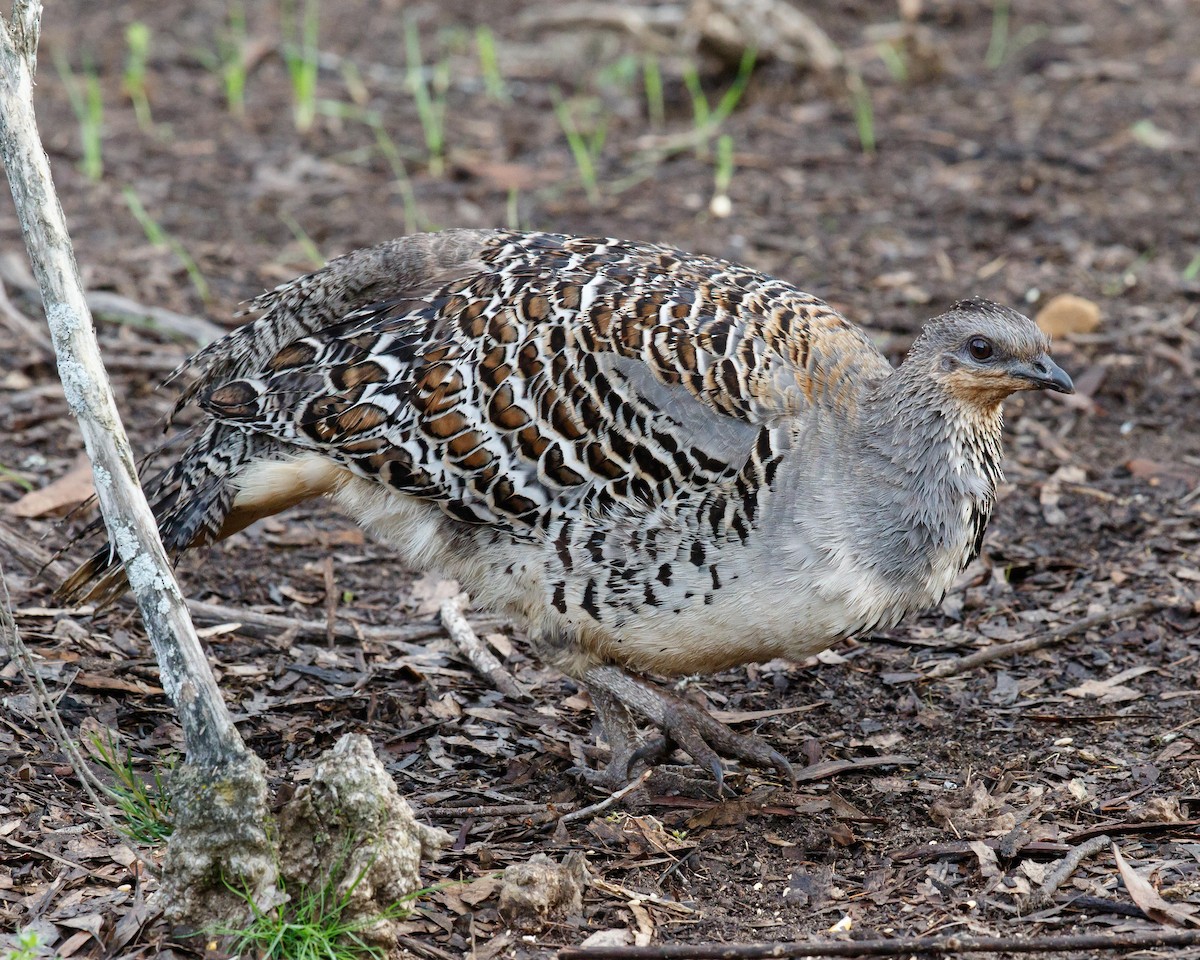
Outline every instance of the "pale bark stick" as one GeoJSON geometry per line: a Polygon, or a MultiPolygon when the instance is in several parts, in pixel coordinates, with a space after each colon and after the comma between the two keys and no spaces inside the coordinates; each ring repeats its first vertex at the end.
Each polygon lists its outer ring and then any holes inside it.
{"type": "Polygon", "coordinates": [[[924,672],[923,679],[940,679],[956,675],[996,659],[1028,653],[1062,642],[1090,629],[1109,626],[1120,620],[1139,616],[1165,606],[1164,601],[1149,599],[1086,617],[1031,638],[992,646],[966,656],[938,662],[924,672]]]}
{"type": "Polygon", "coordinates": [[[266,787],[262,762],[247,750],[225,705],[197,637],[136,474],[134,462],[106,374],[63,215],[37,129],[32,100],[32,80],[41,8],[40,0],[15,0],[10,22],[0,21],[0,152],[42,298],[66,399],[77,419],[94,472],[96,495],[113,545],[120,556],[160,666],[162,687],[178,711],[188,760],[176,777],[176,789],[181,791],[176,828],[164,864],[164,910],[180,918],[206,912],[211,905],[203,902],[204,879],[224,875],[269,898],[276,876],[266,830],[266,787]]]}
{"type": "Polygon", "coordinates": [[[504,695],[516,699],[525,698],[525,692],[513,676],[485,646],[468,623],[463,612],[469,601],[465,594],[460,594],[445,601],[440,608],[440,619],[447,634],[478,674],[487,679],[504,695]]]}

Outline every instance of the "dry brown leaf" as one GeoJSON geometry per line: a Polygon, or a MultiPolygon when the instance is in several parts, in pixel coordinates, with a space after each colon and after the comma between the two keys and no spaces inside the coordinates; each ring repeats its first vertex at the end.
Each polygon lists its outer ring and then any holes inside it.
{"type": "Polygon", "coordinates": [[[646,947],[651,943],[655,929],[650,913],[641,901],[634,899],[629,901],[627,905],[634,916],[638,928],[634,940],[634,945],[638,947],[646,947]]]}
{"type": "Polygon", "coordinates": [[[597,931],[591,934],[581,942],[580,947],[622,947],[631,945],[634,940],[634,934],[628,929],[611,928],[597,931]]]}
{"type": "Polygon", "coordinates": [[[1103,680],[1090,680],[1064,691],[1068,695],[1080,698],[1096,698],[1103,702],[1123,702],[1139,699],[1145,695],[1143,691],[1123,685],[1125,681],[1154,670],[1154,667],[1144,665],[1126,670],[1103,680]]]}
{"type": "Polygon", "coordinates": [[[488,875],[478,878],[457,891],[458,898],[471,907],[476,907],[485,901],[497,897],[502,884],[499,876],[488,875]]]}
{"type": "Polygon", "coordinates": [[[977,858],[982,876],[989,879],[998,878],[1001,874],[997,855],[994,849],[981,840],[970,841],[968,845],[977,858]]]}
{"type": "Polygon", "coordinates": [[[1144,877],[1125,861],[1119,849],[1113,844],[1112,849],[1121,877],[1135,904],[1153,920],[1177,926],[1200,926],[1195,916],[1197,907],[1181,903],[1173,904],[1163,899],[1148,879],[1144,877]]]}
{"type": "Polygon", "coordinates": [[[1099,306],[1088,299],[1071,294],[1062,294],[1052,298],[1036,315],[1036,323],[1046,334],[1052,337],[1091,332],[1099,326],[1101,319],[1099,306]]]}
{"type": "Polygon", "coordinates": [[[44,487],[26,494],[7,508],[10,513],[16,516],[29,519],[53,515],[61,516],[85,501],[94,494],[90,460],[84,455],[80,455],[65,474],[44,487]]]}

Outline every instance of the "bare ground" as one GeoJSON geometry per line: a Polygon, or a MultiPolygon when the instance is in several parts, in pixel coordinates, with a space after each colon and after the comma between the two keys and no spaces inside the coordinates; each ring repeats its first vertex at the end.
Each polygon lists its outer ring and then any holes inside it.
{"type": "MultiPolygon", "coordinates": [[[[1046,907],[1022,910],[1022,897],[1070,847],[1105,832],[1186,922],[1200,904],[1200,807],[1197,660],[1200,655],[1200,227],[1194,213],[1200,190],[1200,22],[1184,3],[1037,5],[997,22],[989,5],[930,1],[904,32],[890,3],[807,5],[859,72],[870,100],[875,153],[865,151],[846,82],[764,62],[720,132],[733,138],[732,215],[713,216],[714,142],[677,145],[696,129],[684,72],[693,63],[713,106],[734,81],[734,70],[680,48],[663,57],[664,119],[648,104],[636,41],[595,29],[535,31],[524,19],[537,3],[325,3],[320,7],[318,113],[311,130],[298,132],[275,4],[252,5],[243,50],[247,70],[244,119],[230,112],[211,61],[228,33],[226,4],[72,3],[47,9],[37,98],[41,126],[87,284],[228,326],[239,302],[329,257],[421,227],[510,225],[658,240],[751,263],[831,300],[898,356],[921,321],[969,294],[1039,309],[1053,294],[1074,293],[1100,306],[1099,328],[1059,338],[1055,353],[1080,387],[1075,398],[1039,397],[1009,405],[1007,482],[982,555],[941,610],[800,665],[776,662],[686,683],[686,689],[798,760],[844,767],[790,791],[759,771],[731,770],[732,799],[652,785],[649,799],[555,828],[559,814],[599,800],[572,771],[592,746],[591,711],[572,685],[528,659],[510,630],[495,642],[531,698],[514,702],[489,689],[439,636],[418,650],[384,639],[353,640],[359,627],[430,624],[438,584],[401,570],[343,519],[318,506],[273,519],[180,566],[189,595],[233,610],[289,617],[284,630],[215,615],[206,642],[241,731],[281,779],[350,730],[369,734],[416,810],[457,837],[429,879],[468,881],[423,899],[404,946],[423,957],[540,955],[609,927],[650,934],[656,943],[798,939],[822,934],[846,916],[860,936],[1131,931],[1152,925],[1106,848],[1082,864],[1046,907]],[[497,917],[495,872],[541,851],[555,858],[585,850],[593,877],[582,911],[525,940],[497,917]],[[938,681],[923,676],[933,661],[1044,633],[1146,599],[1162,608],[1086,629],[1061,644],[938,681]],[[445,172],[431,162],[405,72],[405,17],[418,28],[426,64],[446,63],[445,172]],[[79,127],[66,90],[92,69],[104,103],[101,180],[82,175],[79,127]],[[126,25],[140,19],[153,29],[146,81],[154,129],[140,129],[124,82],[126,25]],[[560,95],[585,133],[604,130],[589,198],[553,107],[560,95]],[[476,26],[493,30],[508,99],[489,95],[476,51],[476,26]],[[204,295],[171,246],[150,240],[131,212],[127,190],[194,261],[204,295]],[[336,604],[335,643],[325,638],[329,602],[336,604]]],[[[127,606],[99,616],[47,607],[50,581],[36,566],[78,529],[18,500],[69,473],[80,447],[49,358],[10,322],[0,324],[0,522],[11,601],[69,728],[95,723],[117,729],[141,764],[179,742],[140,623],[127,606]]],[[[102,831],[10,663],[0,673],[0,931],[36,926],[63,956],[185,956],[206,951],[144,910],[152,848],[134,849],[102,831]]],[[[191,348],[181,339],[102,315],[99,328],[135,447],[150,450],[171,397],[154,386],[191,348]]],[[[13,211],[0,207],[0,254],[24,257],[13,211]]],[[[37,302],[8,285],[16,308],[38,318],[37,302]]]]}

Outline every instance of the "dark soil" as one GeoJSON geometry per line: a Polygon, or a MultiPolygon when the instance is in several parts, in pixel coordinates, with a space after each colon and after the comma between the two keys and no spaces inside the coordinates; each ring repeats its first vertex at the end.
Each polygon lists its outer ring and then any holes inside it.
{"type": "MultiPolygon", "coordinates": [[[[830,300],[898,356],[920,324],[964,296],[985,296],[1036,312],[1053,295],[1072,292],[1100,306],[1099,328],[1057,339],[1054,354],[1080,387],[1076,397],[1038,396],[1008,405],[1007,482],[980,559],[940,610],[801,664],[772,663],[686,682],[687,692],[762,734],[796,762],[846,761],[847,770],[788,790],[764,772],[730,767],[731,798],[719,801],[694,784],[651,781],[650,798],[554,829],[557,815],[601,799],[571,771],[595,752],[591,710],[571,684],[527,658],[519,637],[506,662],[532,699],[512,703],[476,675],[439,634],[416,655],[388,640],[351,640],[357,627],[431,624],[437,584],[402,570],[344,519],[317,505],[263,523],[179,567],[187,594],[234,610],[278,614],[313,630],[216,626],[205,640],[242,733],[283,785],[346,731],[367,733],[419,814],[458,837],[428,878],[473,881],[424,898],[404,945],[422,957],[540,955],[609,927],[650,934],[656,943],[818,938],[846,917],[855,936],[1120,932],[1152,927],[1107,848],[1083,863],[1044,909],[1021,913],[1020,899],[1073,844],[1107,831],[1136,871],[1182,914],[1200,908],[1200,687],[1200,218],[1200,20],[1186,2],[1024,4],[1002,31],[990,4],[926,0],[916,22],[902,29],[894,3],[805,4],[860,73],[873,109],[874,154],[864,150],[847,81],[764,61],[721,131],[735,147],[730,217],[713,217],[714,139],[666,150],[696,128],[683,74],[693,64],[713,106],[736,79],[732,68],[680,48],[661,59],[666,116],[656,127],[643,90],[641,51],[632,37],[590,29],[536,31],[527,20],[538,3],[321,3],[318,114],[310,131],[298,132],[276,4],[249,4],[244,119],[231,113],[211,62],[228,33],[225,2],[99,4],[78,0],[47,5],[36,99],[40,122],[86,284],[231,327],[240,302],[326,258],[419,228],[509,225],[654,240],[751,263],[830,300]],[[594,878],[582,910],[525,939],[498,918],[494,872],[540,851],[559,859],[583,849],[594,878]],[[922,678],[932,661],[1043,633],[1149,598],[1163,607],[945,680],[922,678]],[[433,170],[405,72],[406,17],[418,28],[425,64],[447,64],[444,173],[433,170]],[[92,69],[103,97],[103,178],[82,175],[80,133],[63,78],[68,66],[78,82],[92,69]],[[141,130],[124,86],[127,24],[138,19],[153,29],[146,80],[154,128],[141,130]],[[584,130],[604,130],[590,199],[554,111],[561,96],[584,130]],[[204,300],[172,246],[149,241],[126,200],[127,189],[192,260],[210,290],[204,300]],[[489,96],[476,52],[476,26],[492,28],[509,100],[489,96]],[[332,557],[337,640],[326,642],[326,558],[332,557]],[[886,43],[908,59],[905,80],[879,55],[886,43]]],[[[49,356],[0,319],[0,550],[18,622],[70,731],[98,723],[117,730],[143,770],[179,742],[140,621],[127,603],[102,615],[52,608],[41,559],[68,543],[79,522],[17,515],[11,505],[68,473],[82,449],[49,356]]],[[[34,927],[64,956],[194,955],[205,948],[145,912],[154,848],[132,849],[103,830],[12,665],[0,660],[0,931],[34,927]]],[[[99,330],[134,449],[152,449],[172,395],[154,386],[195,344],[102,315],[99,330]]],[[[12,206],[1,203],[0,254],[25,257],[12,206]]],[[[38,320],[37,299],[8,286],[14,306],[38,320]]]]}

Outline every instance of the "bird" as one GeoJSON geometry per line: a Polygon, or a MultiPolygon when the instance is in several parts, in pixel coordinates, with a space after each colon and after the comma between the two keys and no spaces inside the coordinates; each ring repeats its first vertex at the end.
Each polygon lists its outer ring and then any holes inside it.
{"type": "MultiPolygon", "coordinates": [[[[936,606],[980,549],[1001,479],[1002,401],[1017,391],[1073,392],[1072,380],[1049,356],[1049,339],[1030,319],[993,301],[966,298],[926,324],[896,367],[862,330],[817,296],[743,265],[650,243],[533,232],[461,229],[403,237],[349,254],[252,300],[253,319],[195,354],[183,367],[194,375],[173,411],[195,404],[202,415],[185,452],[147,480],[145,488],[170,555],[205,546],[309,498],[328,496],[409,567],[456,579],[477,603],[522,624],[534,655],[588,690],[611,759],[588,777],[613,788],[680,749],[722,785],[725,759],[771,769],[795,783],[791,763],[759,735],[737,732],[655,678],[711,673],[776,658],[801,660],[845,638],[895,626],[904,616],[936,606]]],[[[63,600],[111,599],[125,580],[111,550],[102,547],[62,584],[63,600]]]]}

